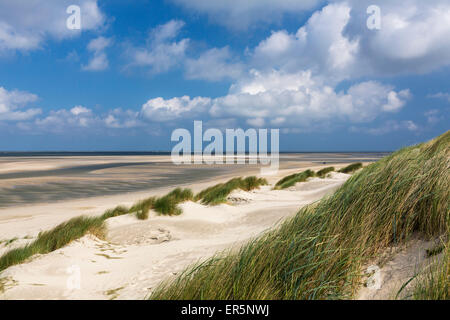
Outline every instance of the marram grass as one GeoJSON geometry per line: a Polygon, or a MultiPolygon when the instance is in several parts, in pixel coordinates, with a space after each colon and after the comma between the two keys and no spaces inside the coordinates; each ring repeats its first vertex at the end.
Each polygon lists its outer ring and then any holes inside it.
{"type": "Polygon", "coordinates": [[[152,207],[153,210],[162,215],[180,215],[182,212],[181,208],[178,207],[178,204],[193,199],[193,192],[189,189],[183,189],[177,188],[165,196],[155,200],[152,207]]]}
{"type": "Polygon", "coordinates": [[[354,163],[347,166],[339,170],[340,173],[344,173],[348,174],[352,173],[357,170],[361,169],[363,167],[362,163],[358,162],[359,163],[354,163]]]}
{"type": "MultiPolygon", "coordinates": [[[[418,233],[427,238],[449,233],[449,199],[450,131],[429,142],[403,149],[366,167],[354,175],[332,195],[315,204],[301,209],[296,216],[285,222],[277,229],[269,232],[250,242],[237,252],[223,252],[198,265],[189,268],[174,280],[169,280],[159,285],[149,298],[154,299],[339,299],[352,298],[361,284],[361,267],[390,245],[406,241],[414,234],[418,233]]],[[[433,292],[445,292],[445,284],[439,279],[428,285],[431,292],[424,291],[415,295],[420,298],[433,297],[433,292]]],[[[434,297],[441,298],[447,296],[437,293],[434,297]]]]}
{"type": "Polygon", "coordinates": [[[107,210],[99,217],[87,217],[83,216],[74,218],[57,226],[51,230],[39,233],[38,238],[26,246],[10,250],[0,257],[0,272],[11,266],[22,263],[31,257],[36,254],[44,254],[49,253],[63,247],[71,242],[80,238],[88,234],[92,234],[100,238],[104,237],[105,233],[105,220],[115,217],[135,212],[138,219],[147,219],[151,208],[162,214],[166,214],[181,213],[181,209],[176,206],[180,202],[192,199],[193,195],[190,189],[176,189],[162,198],[150,198],[138,202],[130,208],[122,206],[117,206],[116,208],[107,210]],[[163,202],[167,200],[169,203],[169,209],[157,206],[157,201],[163,202]]]}
{"type": "Polygon", "coordinates": [[[442,244],[442,257],[439,259],[433,256],[434,263],[427,269],[417,276],[417,280],[413,289],[412,297],[417,300],[450,300],[450,239],[446,244],[442,244]]]}
{"type": "Polygon", "coordinates": [[[328,167],[324,168],[318,171],[316,174],[318,177],[323,178],[329,173],[335,171],[335,168],[333,167],[328,167]]]}
{"type": "Polygon", "coordinates": [[[236,178],[232,179],[225,183],[219,184],[208,188],[202,191],[196,195],[194,199],[206,205],[217,205],[226,202],[229,194],[233,191],[237,189],[241,189],[245,191],[250,191],[264,185],[268,184],[267,180],[262,178],[257,178],[252,176],[245,178],[236,178]]]}
{"type": "Polygon", "coordinates": [[[276,189],[284,189],[293,186],[297,183],[301,182],[305,182],[308,178],[312,177],[316,176],[315,175],[314,171],[308,169],[308,170],[304,171],[300,173],[290,175],[283,178],[276,183],[275,188],[276,189]]]}
{"type": "MultiPolygon", "coordinates": [[[[160,215],[180,215],[182,211],[178,204],[189,200],[193,200],[194,196],[190,189],[185,189],[177,188],[166,195],[162,197],[152,197],[137,202],[130,208],[119,206],[113,209],[108,209],[100,217],[87,217],[83,216],[74,218],[57,226],[50,230],[39,234],[36,240],[25,246],[11,250],[0,256],[0,272],[11,266],[22,263],[36,254],[45,254],[63,247],[71,242],[80,238],[90,233],[102,238],[105,233],[105,220],[115,217],[131,213],[135,213],[137,218],[141,220],[148,219],[151,208],[160,215]]],[[[244,190],[251,190],[263,184],[267,184],[266,180],[253,177],[249,177],[245,179],[238,178],[233,181],[225,184],[225,188],[230,192],[235,188],[240,188],[244,190]],[[235,185],[235,181],[239,182],[235,185]]],[[[224,189],[222,184],[220,187],[216,186],[208,189],[220,190],[224,189]]],[[[212,196],[208,191],[205,194],[212,196]]]]}
{"type": "Polygon", "coordinates": [[[83,217],[77,217],[61,224],[49,231],[42,232],[38,235],[37,239],[24,247],[10,250],[2,256],[0,258],[0,272],[9,267],[23,262],[35,254],[44,254],[49,253],[66,245],[72,241],[80,238],[89,232],[99,237],[104,237],[104,221],[103,217],[93,217],[95,218],[81,216],[83,217]]]}

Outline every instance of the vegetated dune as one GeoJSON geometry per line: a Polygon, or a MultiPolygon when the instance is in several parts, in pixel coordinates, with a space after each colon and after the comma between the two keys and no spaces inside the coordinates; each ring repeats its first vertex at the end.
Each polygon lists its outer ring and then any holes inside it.
{"type": "Polygon", "coordinates": [[[331,196],[324,199],[317,204],[302,208],[295,217],[286,222],[280,227],[248,243],[238,252],[221,253],[199,265],[192,266],[175,279],[164,282],[153,293],[149,299],[338,299],[353,298],[361,286],[363,267],[391,246],[408,242],[411,238],[433,239],[440,236],[442,252],[447,258],[442,259],[427,273],[423,274],[413,290],[412,298],[448,299],[449,233],[450,229],[449,214],[450,185],[449,181],[450,131],[431,141],[403,149],[365,168],[354,175],[331,196]]]}
{"type": "MultiPolygon", "coordinates": [[[[215,205],[205,205],[200,202],[187,201],[179,204],[182,214],[178,216],[167,215],[155,210],[153,205],[156,198],[148,198],[130,207],[119,206],[89,220],[77,218],[25,241],[38,251],[23,248],[25,239],[19,239],[11,243],[0,244],[0,251],[8,250],[0,261],[0,270],[0,299],[142,299],[148,296],[161,281],[180,272],[196,261],[202,261],[218,252],[232,248],[238,249],[249,240],[272,228],[280,222],[296,214],[298,208],[320,200],[324,195],[332,193],[348,179],[350,175],[334,173],[324,179],[314,178],[286,190],[273,190],[271,186],[262,186],[253,190],[257,185],[257,180],[252,178],[242,179],[242,184],[233,179],[217,188],[209,189],[213,191],[209,199],[222,199],[222,189],[226,193],[238,185],[226,198],[226,203],[215,205]],[[79,287],[68,287],[67,283],[75,274],[79,271],[79,287]],[[137,218],[138,213],[153,206],[147,219],[143,220],[137,218]],[[104,228],[89,230],[91,226],[96,226],[104,220],[104,228]],[[105,233],[103,240],[92,235],[93,230],[100,238],[105,233]]],[[[291,170],[272,178],[273,183],[291,170]]],[[[183,191],[165,195],[182,195],[183,191]]]]}

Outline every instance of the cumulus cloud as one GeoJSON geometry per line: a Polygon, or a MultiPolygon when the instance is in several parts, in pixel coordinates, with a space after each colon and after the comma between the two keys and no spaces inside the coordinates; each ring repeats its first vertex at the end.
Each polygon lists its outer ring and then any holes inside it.
{"type": "Polygon", "coordinates": [[[82,67],[83,70],[88,71],[101,71],[107,69],[109,65],[109,62],[106,54],[104,51],[107,47],[111,45],[112,41],[110,38],[106,38],[102,36],[94,39],[90,41],[87,47],[88,51],[90,51],[93,55],[88,64],[82,67]]]}
{"type": "Polygon", "coordinates": [[[225,79],[238,79],[242,74],[245,66],[240,62],[234,59],[229,47],[225,47],[223,48],[213,48],[204,52],[196,59],[186,59],[185,66],[185,74],[187,79],[201,79],[211,81],[219,81],[225,79]]]}
{"type": "Polygon", "coordinates": [[[144,47],[136,47],[130,46],[127,51],[130,61],[129,66],[134,67],[132,66],[148,67],[152,74],[156,74],[168,71],[179,64],[185,57],[185,53],[189,44],[189,39],[185,38],[179,41],[175,41],[185,23],[179,20],[171,20],[165,24],[158,26],[151,31],[146,46],[144,47]]]}
{"type": "Polygon", "coordinates": [[[353,85],[345,92],[336,90],[332,87],[322,83],[312,77],[310,72],[301,72],[297,74],[287,74],[271,70],[269,74],[254,72],[253,77],[235,85],[227,96],[221,97],[214,100],[210,112],[214,116],[237,116],[249,119],[254,123],[263,123],[263,119],[279,126],[311,126],[312,122],[325,121],[323,123],[348,121],[353,122],[366,122],[374,120],[382,113],[397,111],[404,106],[409,95],[408,90],[397,92],[391,87],[372,81],[365,82],[353,85]]]}
{"type": "Polygon", "coordinates": [[[143,124],[139,118],[139,112],[132,110],[124,110],[120,108],[116,108],[111,111],[106,115],[102,121],[105,123],[108,128],[116,128],[114,129],[126,128],[126,129],[138,127],[143,124]]]}
{"type": "Polygon", "coordinates": [[[29,129],[38,129],[42,131],[57,132],[67,132],[67,130],[75,128],[87,128],[93,125],[96,121],[95,116],[90,109],[86,108],[82,106],[76,106],[69,110],[63,109],[48,112],[50,113],[43,118],[39,118],[34,121],[34,126],[29,129]]]}
{"type": "Polygon", "coordinates": [[[277,22],[282,18],[284,13],[296,14],[312,8],[325,1],[321,0],[279,0],[275,1],[271,0],[248,0],[244,1],[236,0],[219,1],[203,0],[170,0],[192,11],[209,15],[211,21],[224,25],[233,29],[244,29],[250,27],[254,24],[260,22],[277,22]]]}
{"type": "Polygon", "coordinates": [[[104,25],[105,21],[105,16],[100,10],[97,4],[97,0],[45,0],[19,1],[7,0],[0,2],[0,50],[20,50],[25,51],[39,48],[47,38],[62,39],[69,38],[78,35],[80,31],[70,30],[66,27],[66,21],[69,16],[66,12],[66,8],[71,5],[79,5],[81,9],[81,31],[98,29],[104,25]]]}
{"type": "Polygon", "coordinates": [[[373,1],[353,1],[336,1],[315,12],[308,20],[306,24],[293,33],[283,30],[275,31],[266,39],[260,42],[252,52],[251,64],[256,68],[274,68],[295,71],[309,69],[317,76],[322,76],[337,82],[348,79],[371,76],[393,76],[403,74],[416,74],[427,73],[450,64],[450,41],[447,36],[450,32],[450,5],[448,1],[436,0],[428,1],[410,0],[399,2],[385,0],[377,2],[381,9],[381,30],[369,30],[366,26],[367,14],[366,9],[373,1]]]}
{"type": "Polygon", "coordinates": [[[178,97],[166,100],[160,97],[147,101],[142,107],[141,112],[144,118],[150,121],[169,121],[179,119],[183,117],[194,117],[201,113],[206,111],[211,104],[211,98],[196,97],[191,99],[189,96],[184,96],[179,98],[178,97]]]}
{"type": "Polygon", "coordinates": [[[427,1],[415,0],[396,1],[386,0],[381,0],[376,3],[381,8],[381,30],[370,30],[364,27],[367,19],[366,8],[374,2],[367,0],[352,0],[348,2],[352,8],[351,17],[345,31],[346,37],[359,42],[358,64],[358,70],[366,74],[370,73],[374,74],[389,75],[420,73],[426,73],[450,64],[450,43],[448,35],[450,31],[450,3],[446,0],[431,0],[427,1]]]}
{"type": "Polygon", "coordinates": [[[202,97],[191,98],[187,96],[167,100],[160,97],[148,101],[142,108],[142,112],[146,118],[156,121],[169,121],[184,118],[193,118],[200,115],[204,115],[206,110],[214,118],[235,118],[244,119],[249,125],[260,127],[266,124],[277,127],[300,127],[309,128],[316,127],[318,123],[328,124],[347,122],[360,123],[369,122],[377,118],[380,114],[395,112],[404,106],[409,96],[409,91],[405,90],[396,93],[392,87],[373,81],[364,82],[351,86],[346,92],[338,91],[313,78],[310,72],[300,72],[296,74],[285,73],[274,70],[268,73],[253,71],[250,77],[241,80],[231,87],[229,94],[224,96],[213,99],[202,97]]]}
{"type": "Polygon", "coordinates": [[[54,110],[49,112],[46,116],[35,119],[34,122],[30,122],[20,123],[21,127],[29,131],[42,132],[64,133],[70,130],[80,130],[84,132],[89,129],[91,131],[110,129],[127,129],[139,127],[143,124],[139,116],[139,112],[131,110],[125,110],[118,108],[110,110],[103,114],[96,114],[90,109],[80,105],[79,106],[75,106],[69,110],[65,109],[54,110]]]}
{"type": "Polygon", "coordinates": [[[39,98],[34,94],[17,90],[8,91],[4,87],[0,87],[0,120],[9,121],[15,121],[28,120],[41,113],[41,110],[34,108],[24,109],[25,106],[30,103],[34,102],[39,98]]]}
{"type": "Polygon", "coordinates": [[[253,51],[251,64],[258,69],[265,69],[276,68],[280,70],[292,72],[309,69],[316,75],[322,75],[328,78],[328,81],[335,79],[339,81],[348,77],[352,69],[358,50],[358,41],[346,38],[343,33],[349,21],[351,9],[346,3],[330,4],[313,14],[304,26],[300,27],[295,34],[291,34],[284,30],[274,32],[266,39],[260,42],[253,51]]]}

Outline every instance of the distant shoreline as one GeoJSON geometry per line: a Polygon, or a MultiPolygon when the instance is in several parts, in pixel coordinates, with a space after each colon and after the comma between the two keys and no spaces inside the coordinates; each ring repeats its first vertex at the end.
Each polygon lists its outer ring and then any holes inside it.
{"type": "MultiPolygon", "coordinates": [[[[0,157],[42,157],[61,156],[65,157],[76,156],[166,156],[171,155],[170,151],[106,151],[0,151],[0,157]]],[[[297,154],[350,154],[365,155],[363,154],[372,155],[387,155],[392,153],[394,151],[280,151],[280,155],[297,154]]]]}

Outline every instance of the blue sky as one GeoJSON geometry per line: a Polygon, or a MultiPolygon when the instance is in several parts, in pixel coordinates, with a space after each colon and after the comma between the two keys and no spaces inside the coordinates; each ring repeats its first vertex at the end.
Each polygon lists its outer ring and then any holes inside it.
{"type": "Polygon", "coordinates": [[[171,132],[178,127],[192,130],[194,120],[202,120],[207,128],[279,128],[281,151],[385,151],[426,140],[449,130],[450,79],[450,4],[443,0],[421,1],[417,0],[395,1],[250,0],[246,1],[170,0],[161,1],[43,0],[20,1],[2,0],[0,6],[0,150],[77,150],[81,151],[110,150],[170,150],[173,144],[170,140],[171,132]],[[81,30],[68,30],[66,8],[71,5],[80,6],[81,30]],[[367,7],[375,2],[380,9],[380,28],[369,29],[367,7]]]}

